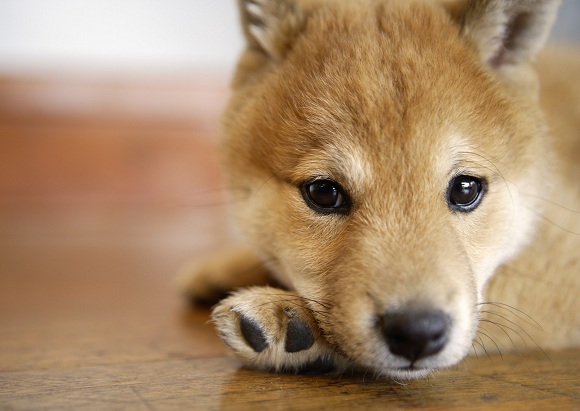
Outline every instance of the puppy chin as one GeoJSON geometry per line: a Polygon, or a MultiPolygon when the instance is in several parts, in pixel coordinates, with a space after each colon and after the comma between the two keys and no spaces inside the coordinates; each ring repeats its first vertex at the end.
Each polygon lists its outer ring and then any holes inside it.
{"type": "Polygon", "coordinates": [[[405,381],[419,379],[426,377],[435,370],[428,368],[416,369],[412,369],[395,369],[385,370],[382,374],[395,380],[405,381]]]}
{"type": "Polygon", "coordinates": [[[437,370],[442,370],[451,367],[461,361],[464,357],[464,355],[459,355],[452,358],[439,358],[425,359],[424,361],[420,361],[417,365],[389,368],[382,370],[381,374],[396,380],[411,380],[423,378],[437,370]]]}

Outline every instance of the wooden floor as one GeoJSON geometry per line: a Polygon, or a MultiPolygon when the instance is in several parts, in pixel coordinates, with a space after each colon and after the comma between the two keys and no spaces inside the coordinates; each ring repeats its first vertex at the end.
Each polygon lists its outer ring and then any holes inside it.
{"type": "Polygon", "coordinates": [[[226,96],[223,90],[215,93],[193,86],[157,85],[152,89],[92,86],[50,83],[11,82],[0,82],[0,410],[140,410],[191,409],[209,410],[364,409],[580,409],[580,350],[538,354],[470,358],[450,370],[437,372],[428,379],[402,384],[367,376],[310,375],[306,376],[268,374],[242,369],[216,337],[206,310],[191,310],[175,295],[170,282],[181,264],[229,241],[215,151],[215,116],[226,96]],[[144,94],[157,97],[157,103],[137,104],[144,94]],[[193,90],[197,95],[191,101],[187,96],[193,90]]]}

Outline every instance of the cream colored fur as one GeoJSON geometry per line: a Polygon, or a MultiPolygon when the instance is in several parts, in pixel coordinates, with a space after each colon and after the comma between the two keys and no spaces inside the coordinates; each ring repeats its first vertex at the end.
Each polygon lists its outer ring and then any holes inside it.
{"type": "Polygon", "coordinates": [[[243,201],[234,203],[233,210],[250,247],[217,254],[188,268],[180,279],[180,289],[190,297],[206,300],[240,287],[260,285],[239,290],[215,306],[213,317],[220,335],[246,365],[262,369],[298,371],[317,361],[338,370],[357,368],[397,378],[419,378],[438,368],[451,366],[470,353],[535,349],[548,350],[580,345],[580,80],[580,58],[568,52],[546,53],[539,62],[540,81],[532,64],[547,36],[560,2],[547,0],[446,2],[377,0],[239,0],[248,47],[241,57],[233,83],[233,95],[223,121],[225,168],[230,186],[247,194],[243,201]],[[434,353],[411,359],[397,353],[384,328],[390,314],[436,312],[447,321],[445,344],[434,353]],[[317,213],[301,190],[312,180],[331,180],[339,184],[352,203],[346,212],[317,213]],[[480,204],[469,213],[451,208],[448,199],[451,181],[460,174],[479,178],[485,182],[480,204]],[[266,287],[269,273],[282,288],[266,287]]]}

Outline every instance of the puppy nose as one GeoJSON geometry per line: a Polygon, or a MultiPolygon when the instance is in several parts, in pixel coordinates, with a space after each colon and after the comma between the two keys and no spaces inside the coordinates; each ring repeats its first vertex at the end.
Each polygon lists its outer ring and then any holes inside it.
{"type": "Polygon", "coordinates": [[[439,310],[418,310],[409,309],[401,311],[383,314],[380,318],[380,324],[384,338],[391,352],[396,355],[401,356],[409,360],[413,363],[420,359],[437,353],[441,351],[447,343],[448,339],[450,324],[450,319],[445,313],[439,310]]]}

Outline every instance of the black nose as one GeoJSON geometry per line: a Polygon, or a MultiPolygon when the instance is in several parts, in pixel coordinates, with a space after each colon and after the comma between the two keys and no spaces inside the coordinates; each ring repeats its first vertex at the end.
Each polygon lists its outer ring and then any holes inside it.
{"type": "Polygon", "coordinates": [[[384,338],[391,352],[396,355],[401,356],[409,360],[413,363],[420,359],[440,352],[446,344],[448,340],[450,321],[449,317],[443,312],[439,310],[420,310],[409,309],[388,313],[383,314],[380,318],[380,324],[384,338]]]}

